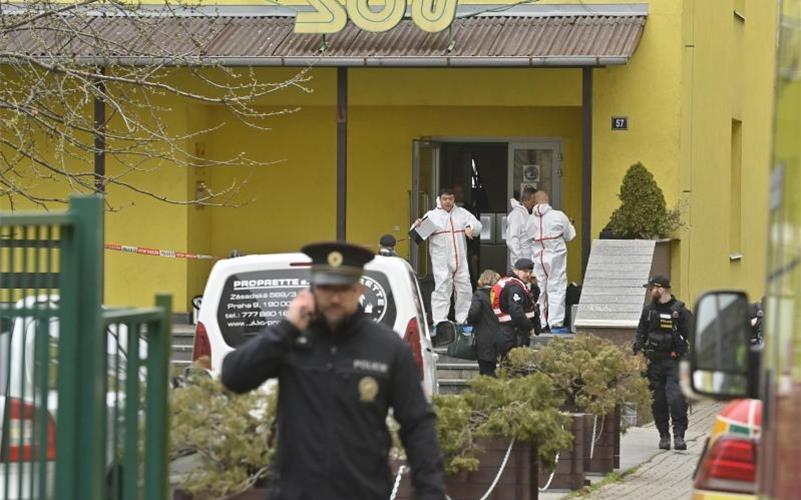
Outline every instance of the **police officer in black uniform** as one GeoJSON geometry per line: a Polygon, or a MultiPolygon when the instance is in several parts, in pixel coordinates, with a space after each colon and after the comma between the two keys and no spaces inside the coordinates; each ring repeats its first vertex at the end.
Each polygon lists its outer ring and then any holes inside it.
{"type": "Polygon", "coordinates": [[[443,465],[435,429],[435,416],[423,393],[417,368],[409,347],[394,331],[372,320],[361,311],[358,301],[364,289],[360,281],[364,265],[374,258],[373,252],[361,247],[338,242],[307,245],[301,250],[312,258],[311,277],[312,291],[301,291],[288,307],[286,318],[230,353],[223,361],[222,382],[230,390],[241,393],[255,389],[269,378],[278,378],[278,491],[271,497],[283,500],[353,500],[358,499],[385,500],[390,497],[392,479],[388,464],[388,453],[391,443],[385,421],[390,407],[401,427],[400,434],[411,470],[412,482],[418,499],[444,500],[443,465]]]}
{"type": "Polygon", "coordinates": [[[514,263],[513,268],[507,277],[501,279],[493,288],[491,292],[491,301],[493,305],[493,310],[500,323],[499,334],[499,352],[502,359],[513,347],[529,346],[531,334],[539,335],[538,322],[537,300],[539,296],[539,289],[533,282],[533,262],[527,258],[521,258],[514,263]]]}
{"type": "Polygon", "coordinates": [[[676,450],[687,450],[684,435],[688,424],[687,411],[687,403],[680,389],[678,374],[680,358],[688,352],[689,328],[691,321],[691,314],[682,302],[677,300],[671,293],[671,285],[669,279],[662,275],[651,278],[644,287],[648,288],[652,301],[644,307],[637,330],[634,348],[635,354],[643,351],[648,362],[647,375],[652,395],[652,410],[656,426],[660,434],[659,448],[669,450],[671,445],[668,421],[672,420],[674,437],[674,446],[676,450]]]}
{"type": "Polygon", "coordinates": [[[397,256],[395,248],[397,242],[395,237],[390,234],[386,234],[380,237],[379,244],[379,255],[386,256],[397,256]]]}

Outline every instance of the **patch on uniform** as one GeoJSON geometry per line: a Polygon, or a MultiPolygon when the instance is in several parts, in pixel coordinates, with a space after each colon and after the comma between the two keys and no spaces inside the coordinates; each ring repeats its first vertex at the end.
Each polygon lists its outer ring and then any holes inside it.
{"type": "Polygon", "coordinates": [[[334,251],[329,253],[327,260],[328,264],[332,267],[339,267],[343,262],[343,255],[338,251],[334,251]]]}
{"type": "Polygon", "coordinates": [[[673,323],[671,314],[665,314],[663,313],[659,315],[660,319],[660,327],[661,329],[672,330],[673,326],[673,323]]]}
{"type": "Polygon", "coordinates": [[[520,298],[519,294],[515,293],[513,296],[513,300],[516,302],[519,302],[521,300],[521,296],[520,298]]]}
{"type": "Polygon", "coordinates": [[[385,363],[377,361],[364,360],[358,359],[353,359],[353,368],[356,369],[363,370],[372,371],[380,373],[388,373],[388,365],[385,363]]]}
{"type": "Polygon", "coordinates": [[[368,376],[364,376],[359,382],[358,386],[360,401],[365,402],[373,402],[377,396],[379,388],[377,380],[375,378],[368,376]]]}

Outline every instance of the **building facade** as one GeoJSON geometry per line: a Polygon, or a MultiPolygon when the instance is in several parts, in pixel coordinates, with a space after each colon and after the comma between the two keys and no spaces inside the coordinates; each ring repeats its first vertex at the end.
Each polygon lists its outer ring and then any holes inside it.
{"type": "MultiPolygon", "coordinates": [[[[268,132],[237,124],[221,106],[170,102],[169,125],[183,134],[214,128],[213,132],[187,137],[187,149],[207,158],[229,158],[241,153],[272,164],[258,167],[176,169],[153,175],[142,171],[130,179],[175,199],[193,197],[201,188],[219,192],[235,181],[247,180],[238,198],[248,202],[236,208],[171,205],[110,187],[119,209],[106,215],[106,243],[175,250],[224,257],[232,250],[247,253],[295,251],[308,241],[341,238],[375,248],[382,233],[395,234],[400,255],[414,257],[405,235],[416,212],[432,207],[437,187],[456,187],[463,202],[498,224],[510,198],[527,181],[552,192],[553,202],[573,219],[579,236],[569,244],[568,279],[580,282],[589,247],[619,204],[617,196],[623,175],[631,164],[641,162],[653,173],[670,206],[680,206],[683,224],[671,245],[671,278],[678,295],[690,302],[707,288],[743,288],[758,297],[764,281],[767,206],[777,9],[775,1],[751,0],[543,1],[506,10],[464,5],[453,29],[429,36],[407,21],[385,34],[358,34],[353,26],[329,36],[284,33],[293,15],[260,17],[258,5],[220,12],[231,17],[232,34],[223,55],[231,65],[253,65],[260,78],[280,83],[303,70],[312,80],[260,98],[260,110],[277,113],[268,132]],[[237,44],[237,33],[246,40],[254,23],[265,23],[260,36],[272,37],[255,57],[247,44],[237,44]],[[327,46],[325,55],[311,57],[322,42],[327,46]]],[[[200,294],[213,261],[163,258],[110,251],[106,254],[106,301],[112,304],[147,304],[155,291],[173,292],[177,310],[188,309],[192,296],[200,294]]],[[[502,267],[496,229],[475,251],[474,268],[502,267]]],[[[67,190],[65,185],[41,183],[41,190],[67,190]]]]}

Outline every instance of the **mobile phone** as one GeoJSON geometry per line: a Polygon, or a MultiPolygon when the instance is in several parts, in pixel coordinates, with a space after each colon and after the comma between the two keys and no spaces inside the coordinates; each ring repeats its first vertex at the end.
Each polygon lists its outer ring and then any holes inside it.
{"type": "Polygon", "coordinates": [[[306,313],[307,318],[310,322],[316,319],[318,312],[318,306],[316,301],[316,297],[314,293],[315,291],[315,285],[311,284],[309,288],[310,293],[311,291],[313,301],[314,303],[314,312],[312,313],[306,313]]]}

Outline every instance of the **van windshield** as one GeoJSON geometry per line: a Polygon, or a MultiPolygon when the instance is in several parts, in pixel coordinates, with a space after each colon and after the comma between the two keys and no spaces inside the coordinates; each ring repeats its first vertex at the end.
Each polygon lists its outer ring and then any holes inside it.
{"type": "MultiPolygon", "coordinates": [[[[217,311],[217,322],[226,344],[235,347],[265,328],[277,323],[284,318],[288,305],[300,291],[309,287],[310,269],[305,268],[296,268],[254,271],[231,274],[226,280],[217,311]]],[[[393,328],[396,316],[396,307],[388,278],[384,273],[377,271],[366,271],[361,281],[367,289],[361,299],[363,310],[375,320],[393,328]]]]}

